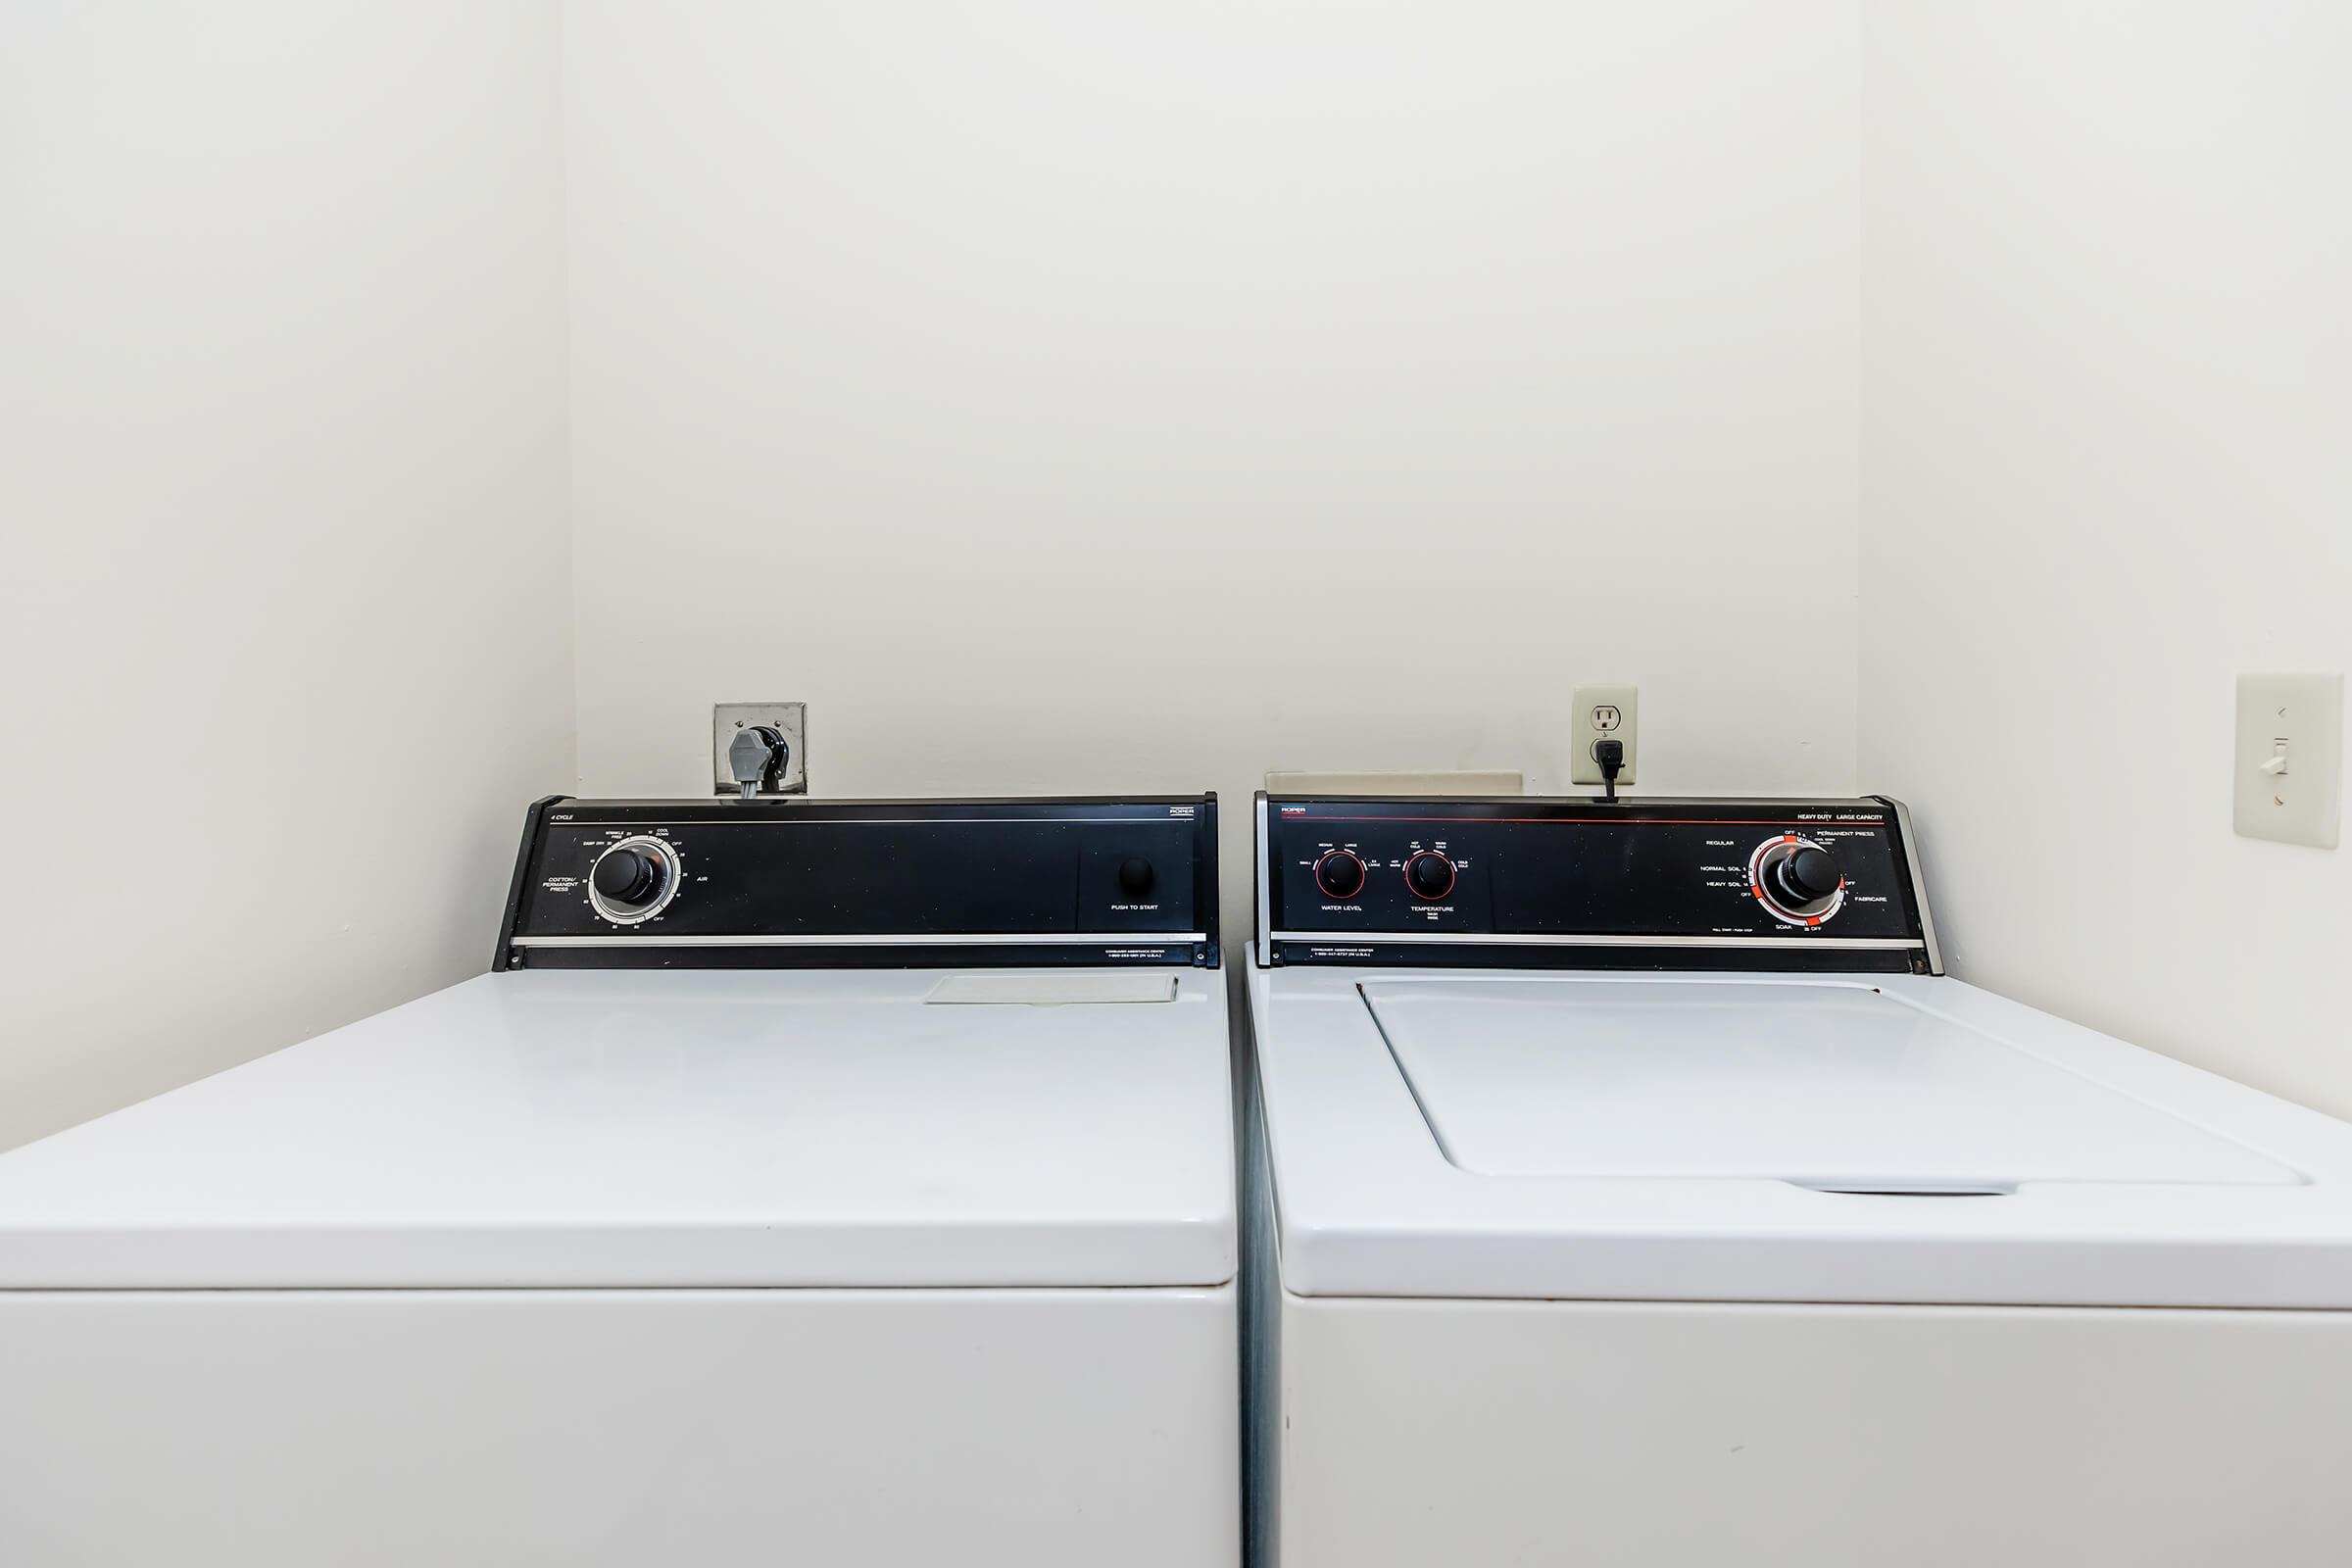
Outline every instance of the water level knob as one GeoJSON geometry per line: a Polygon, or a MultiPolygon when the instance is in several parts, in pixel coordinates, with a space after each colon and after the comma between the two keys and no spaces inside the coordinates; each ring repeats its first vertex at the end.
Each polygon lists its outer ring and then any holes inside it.
{"type": "Polygon", "coordinates": [[[1317,886],[1324,895],[1335,900],[1348,900],[1362,890],[1365,879],[1364,862],[1350,851],[1337,850],[1325,854],[1315,864],[1314,875],[1317,886]]]}

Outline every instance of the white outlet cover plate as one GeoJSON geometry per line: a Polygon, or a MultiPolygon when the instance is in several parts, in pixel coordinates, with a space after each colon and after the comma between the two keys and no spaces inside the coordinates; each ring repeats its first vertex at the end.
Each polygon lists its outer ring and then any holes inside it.
{"type": "Polygon", "coordinates": [[[2330,849],[2339,843],[2342,746],[2343,675],[2333,674],[2250,674],[2237,677],[2233,764],[2235,832],[2241,836],[2330,849]],[[2284,770],[2271,774],[2263,769],[2278,753],[2284,743],[2284,770]]]}
{"type": "Polygon", "coordinates": [[[1617,782],[1622,786],[1637,782],[1639,751],[1638,689],[1635,685],[1596,685],[1576,687],[1573,694],[1573,736],[1570,782],[1597,786],[1603,783],[1600,766],[1593,755],[1593,745],[1604,733],[1624,743],[1624,765],[1617,782]],[[1615,713],[1613,725],[1608,715],[1615,713]]]}

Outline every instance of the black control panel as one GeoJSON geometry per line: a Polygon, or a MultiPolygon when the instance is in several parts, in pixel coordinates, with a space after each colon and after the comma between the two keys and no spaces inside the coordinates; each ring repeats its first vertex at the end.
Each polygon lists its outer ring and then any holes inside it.
{"type": "Polygon", "coordinates": [[[530,808],[494,967],[673,967],[1218,965],[1214,795],[1167,799],[617,802],[553,798],[530,808]]]}
{"type": "Polygon", "coordinates": [[[1901,805],[1886,800],[1686,800],[1297,798],[1258,796],[1256,802],[1258,955],[1263,965],[1308,962],[1358,964],[1838,970],[1941,972],[1901,805]]]}

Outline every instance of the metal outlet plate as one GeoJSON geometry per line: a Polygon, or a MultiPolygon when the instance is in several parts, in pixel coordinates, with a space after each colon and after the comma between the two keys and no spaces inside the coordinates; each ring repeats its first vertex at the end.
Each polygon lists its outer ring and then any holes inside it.
{"type": "Polygon", "coordinates": [[[713,794],[729,798],[739,794],[728,765],[728,750],[738,730],[759,724],[776,728],[786,739],[788,755],[778,794],[801,795],[808,792],[806,744],[806,703],[725,703],[714,705],[711,756],[713,794]]]}

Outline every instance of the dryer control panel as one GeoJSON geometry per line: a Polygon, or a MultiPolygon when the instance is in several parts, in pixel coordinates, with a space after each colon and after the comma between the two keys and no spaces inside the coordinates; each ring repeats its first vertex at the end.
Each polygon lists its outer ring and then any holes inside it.
{"type": "Polygon", "coordinates": [[[540,801],[529,814],[493,967],[921,967],[1218,964],[1214,795],[1152,799],[844,801],[540,801]]]}
{"type": "Polygon", "coordinates": [[[1902,806],[1890,800],[1686,800],[1295,798],[1258,795],[1256,807],[1259,962],[1557,967],[1941,971],[1902,806]]]}

